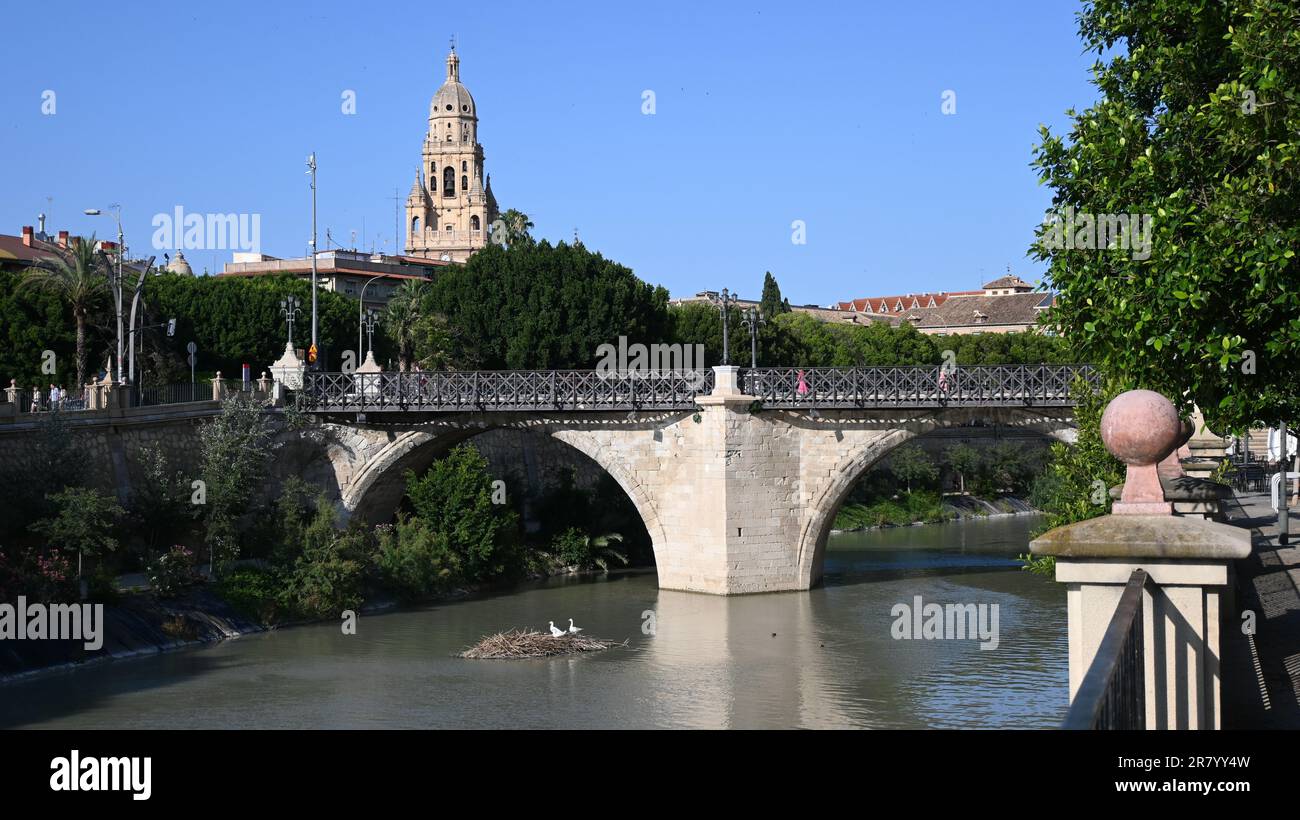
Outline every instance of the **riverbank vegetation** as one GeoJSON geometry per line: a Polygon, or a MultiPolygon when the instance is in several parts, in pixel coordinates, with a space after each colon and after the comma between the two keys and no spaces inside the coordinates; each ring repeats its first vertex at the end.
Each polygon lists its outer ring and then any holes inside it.
{"type": "Polygon", "coordinates": [[[924,446],[915,442],[900,446],[869,471],[854,486],[837,513],[833,528],[843,530],[939,522],[956,518],[1025,510],[1027,505],[1008,500],[1029,498],[1045,470],[1048,458],[1046,446],[1029,438],[986,442],[976,440],[944,444],[936,440],[924,446]]]}

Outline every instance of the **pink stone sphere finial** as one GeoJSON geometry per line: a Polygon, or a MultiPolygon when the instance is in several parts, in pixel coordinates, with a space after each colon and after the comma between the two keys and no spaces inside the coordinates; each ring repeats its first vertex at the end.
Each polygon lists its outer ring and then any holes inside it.
{"type": "Polygon", "coordinates": [[[1108,404],[1101,419],[1101,436],[1106,447],[1116,458],[1130,465],[1146,465],[1158,463],[1177,447],[1184,434],[1183,423],[1171,401],[1161,394],[1147,390],[1132,390],[1119,395],[1108,404]]]}
{"type": "Polygon", "coordinates": [[[1185,427],[1171,401],[1161,394],[1147,390],[1133,390],[1120,394],[1109,403],[1101,417],[1100,432],[1105,446],[1118,459],[1128,465],[1122,498],[1112,506],[1112,514],[1170,515],[1173,507],[1165,501],[1156,466],[1179,446],[1184,439],[1185,427]]]}

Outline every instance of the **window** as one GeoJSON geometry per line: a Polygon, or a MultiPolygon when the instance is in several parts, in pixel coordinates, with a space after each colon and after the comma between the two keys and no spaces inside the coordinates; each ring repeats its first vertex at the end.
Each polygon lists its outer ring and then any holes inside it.
{"type": "Polygon", "coordinates": [[[462,164],[462,169],[461,167],[462,172],[463,172],[467,171],[467,163],[466,161],[462,161],[461,166],[462,164]]]}
{"type": "Polygon", "coordinates": [[[472,215],[470,221],[471,230],[474,232],[480,231],[480,220],[478,215],[472,215]]]}
{"type": "Polygon", "coordinates": [[[411,228],[411,234],[420,234],[420,218],[417,216],[412,219],[411,228]]]}
{"type": "Polygon", "coordinates": [[[453,229],[452,223],[448,223],[445,227],[445,231],[450,233],[453,229]]]}
{"type": "Polygon", "coordinates": [[[461,176],[461,186],[463,190],[467,190],[468,188],[467,176],[461,176]]]}
{"type": "Polygon", "coordinates": [[[455,197],[455,174],[454,169],[450,164],[444,168],[443,179],[444,190],[443,191],[444,197],[455,197]]]}

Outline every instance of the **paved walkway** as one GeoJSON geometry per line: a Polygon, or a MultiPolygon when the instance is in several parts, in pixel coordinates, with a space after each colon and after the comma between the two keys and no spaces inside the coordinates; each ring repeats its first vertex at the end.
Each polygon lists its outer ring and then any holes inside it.
{"type": "Polygon", "coordinates": [[[1283,546],[1278,543],[1277,519],[1267,493],[1238,493],[1227,510],[1229,523],[1252,530],[1253,555],[1236,563],[1236,605],[1224,620],[1223,645],[1223,728],[1228,729],[1265,728],[1300,729],[1300,510],[1292,507],[1289,519],[1290,544],[1283,546]],[[1255,636],[1242,635],[1242,613],[1248,609],[1257,615],[1255,636]]]}

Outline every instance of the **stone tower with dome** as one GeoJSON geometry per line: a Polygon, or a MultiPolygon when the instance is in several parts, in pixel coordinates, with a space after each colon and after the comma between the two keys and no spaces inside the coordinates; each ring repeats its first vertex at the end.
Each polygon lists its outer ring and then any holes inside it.
{"type": "Polygon", "coordinates": [[[460,83],[459,66],[460,60],[453,47],[446,60],[447,77],[432,99],[420,166],[417,171],[406,205],[406,241],[407,255],[462,262],[488,242],[492,223],[497,215],[497,206],[483,169],[484,151],[477,138],[478,120],[475,103],[467,88],[460,83]]]}

